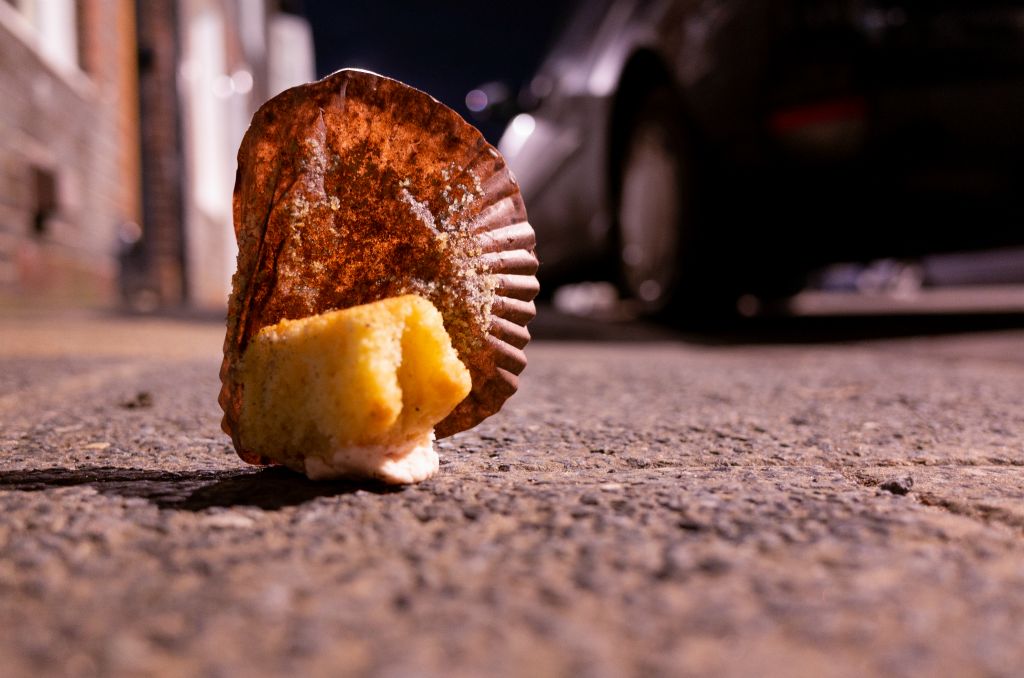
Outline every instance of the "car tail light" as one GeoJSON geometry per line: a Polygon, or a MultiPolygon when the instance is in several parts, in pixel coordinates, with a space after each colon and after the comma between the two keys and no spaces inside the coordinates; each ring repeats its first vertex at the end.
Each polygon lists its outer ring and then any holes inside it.
{"type": "Polygon", "coordinates": [[[863,97],[848,97],[781,109],[771,114],[769,121],[769,126],[773,133],[780,136],[785,136],[812,128],[829,127],[837,124],[862,123],[866,116],[866,106],[863,97]]]}
{"type": "Polygon", "coordinates": [[[866,138],[866,104],[862,97],[849,97],[824,101],[778,110],[769,117],[768,125],[770,132],[779,144],[790,153],[808,160],[832,162],[851,158],[862,151],[866,138]]]}

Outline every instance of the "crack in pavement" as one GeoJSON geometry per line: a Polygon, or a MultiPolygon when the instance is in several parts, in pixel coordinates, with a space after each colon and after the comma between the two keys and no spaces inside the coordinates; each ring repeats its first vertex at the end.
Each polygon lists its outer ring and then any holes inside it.
{"type": "Polygon", "coordinates": [[[952,514],[977,520],[989,525],[997,524],[1010,528],[1024,535],[1024,517],[1015,514],[1002,508],[980,503],[970,503],[960,502],[933,494],[925,492],[917,492],[913,494],[918,503],[928,507],[937,508],[952,514]]]}
{"type": "MultiPolygon", "coordinates": [[[[840,470],[842,475],[858,485],[867,488],[873,488],[880,492],[889,492],[893,494],[902,495],[920,505],[949,514],[974,520],[988,526],[1002,526],[1024,535],[1024,517],[1002,508],[980,503],[960,502],[935,493],[911,489],[914,482],[913,477],[908,474],[909,483],[905,485],[905,491],[887,489],[883,486],[892,481],[884,481],[858,470],[847,472],[840,470]]],[[[943,464],[933,466],[957,468],[957,465],[943,464]]],[[[894,464],[888,467],[901,467],[894,464]]]]}

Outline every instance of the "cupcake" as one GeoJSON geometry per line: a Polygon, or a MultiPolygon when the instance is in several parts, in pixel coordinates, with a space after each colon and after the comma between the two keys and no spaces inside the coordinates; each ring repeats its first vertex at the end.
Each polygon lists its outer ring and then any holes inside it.
{"type": "Polygon", "coordinates": [[[497,411],[518,386],[518,376],[527,365],[523,349],[531,337],[525,325],[536,315],[533,300],[538,291],[535,240],[516,181],[498,151],[456,113],[428,95],[395,80],[360,70],[341,70],[317,82],[289,89],[267,102],[256,113],[239,149],[233,212],[239,255],[229,305],[219,401],[224,411],[223,425],[241,458],[252,464],[284,463],[272,450],[260,449],[240,427],[247,384],[243,358],[264,328],[397,297],[418,296],[438,311],[455,354],[468,371],[471,384],[468,395],[435,424],[434,433],[440,439],[471,427],[497,411]]]}

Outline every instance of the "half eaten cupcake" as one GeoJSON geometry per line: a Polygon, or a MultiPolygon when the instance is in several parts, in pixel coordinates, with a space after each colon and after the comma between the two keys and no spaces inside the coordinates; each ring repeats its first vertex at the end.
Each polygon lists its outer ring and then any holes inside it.
{"type": "Polygon", "coordinates": [[[453,111],[426,94],[394,80],[363,71],[342,70],[324,79],[281,92],[257,111],[239,149],[233,208],[239,255],[229,303],[219,402],[224,411],[223,425],[241,459],[253,464],[282,464],[315,478],[368,477],[391,483],[415,483],[437,472],[438,460],[431,441],[468,429],[496,412],[516,390],[530,336],[526,326],[536,313],[533,300],[538,291],[535,239],[518,186],[499,152],[453,111]]]}
{"type": "Polygon", "coordinates": [[[416,483],[436,474],[440,460],[433,447],[434,429],[471,391],[470,371],[461,363],[444,328],[442,316],[428,300],[412,294],[295,320],[286,320],[262,329],[246,349],[240,370],[244,392],[240,422],[241,442],[246,448],[316,479],[363,476],[389,483],[416,483]]]}

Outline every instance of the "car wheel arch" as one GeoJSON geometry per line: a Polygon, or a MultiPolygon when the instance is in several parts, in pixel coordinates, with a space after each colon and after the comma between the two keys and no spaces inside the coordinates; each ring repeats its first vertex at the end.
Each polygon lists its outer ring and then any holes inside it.
{"type": "MultiPolygon", "coordinates": [[[[621,185],[620,169],[626,149],[633,119],[646,94],[656,88],[667,87],[675,92],[680,104],[680,111],[685,111],[678,87],[664,59],[655,50],[641,49],[634,52],[624,64],[611,105],[607,133],[606,179],[608,188],[608,203],[605,207],[611,215],[615,213],[621,185]]],[[[680,124],[686,124],[681,119],[680,124]]]]}
{"type": "MultiPolygon", "coordinates": [[[[616,273],[621,289],[632,298],[635,293],[624,282],[621,260],[625,225],[619,222],[624,205],[625,167],[634,132],[640,121],[649,119],[651,100],[661,98],[664,104],[661,120],[673,129],[686,187],[686,235],[680,235],[679,264],[690,272],[670,286],[669,301],[660,312],[674,313],[680,302],[689,304],[705,271],[703,257],[715,254],[707,241],[707,234],[700,225],[704,220],[704,202],[699,196],[705,173],[709,168],[704,150],[700,146],[700,137],[692,110],[687,107],[686,96],[656,52],[638,52],[631,58],[623,72],[612,108],[607,164],[607,208],[613,224],[607,244],[608,271],[616,273]]],[[[714,302],[709,302],[707,311],[711,312],[714,302]]]]}

